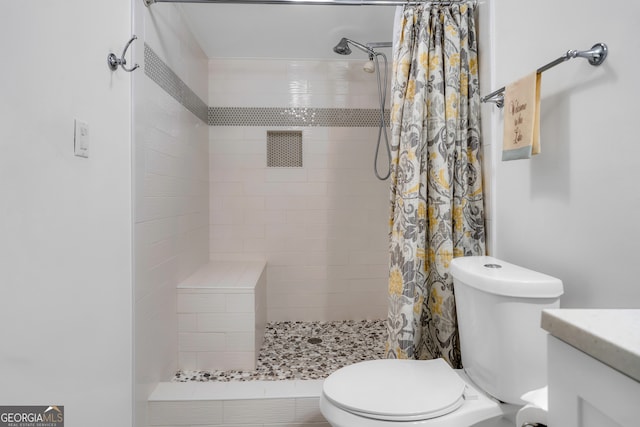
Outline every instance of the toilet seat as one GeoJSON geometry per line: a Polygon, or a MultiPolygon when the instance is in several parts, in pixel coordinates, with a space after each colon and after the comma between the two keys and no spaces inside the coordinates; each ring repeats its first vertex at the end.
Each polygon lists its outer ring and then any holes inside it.
{"type": "Polygon", "coordinates": [[[421,421],[441,416],[453,412],[464,403],[463,393],[465,389],[465,383],[443,359],[427,360],[408,360],[384,359],[357,363],[337,370],[324,381],[323,392],[325,398],[339,408],[359,416],[386,421],[421,421]]]}

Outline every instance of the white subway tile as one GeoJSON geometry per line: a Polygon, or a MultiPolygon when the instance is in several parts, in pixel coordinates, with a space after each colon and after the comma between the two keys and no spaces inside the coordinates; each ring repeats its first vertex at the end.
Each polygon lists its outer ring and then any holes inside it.
{"type": "Polygon", "coordinates": [[[306,292],[300,290],[294,294],[289,293],[283,294],[269,293],[269,309],[274,308],[294,307],[299,308],[324,308],[327,302],[327,297],[329,294],[314,290],[306,292]]]}
{"type": "Polygon", "coordinates": [[[312,308],[308,307],[268,307],[268,318],[280,321],[327,321],[341,319],[346,319],[346,317],[336,317],[334,318],[327,315],[328,310],[327,307],[316,307],[312,308]]]}
{"type": "Polygon", "coordinates": [[[328,254],[324,251],[306,251],[304,252],[274,252],[270,254],[268,261],[271,266],[323,266],[327,265],[328,254]]]}
{"type": "Polygon", "coordinates": [[[284,189],[284,194],[295,196],[323,196],[327,194],[327,185],[321,182],[319,183],[287,183],[283,185],[284,189]]]}
{"type": "Polygon", "coordinates": [[[314,280],[308,279],[304,280],[270,280],[268,292],[272,295],[280,294],[295,293],[303,290],[307,292],[315,291],[321,293],[332,291],[336,291],[345,288],[348,284],[348,279],[331,279],[333,280],[319,279],[314,280]]]}
{"type": "Polygon", "coordinates": [[[190,352],[188,351],[203,352],[221,351],[225,350],[225,337],[223,333],[198,332],[198,333],[182,332],[178,334],[179,347],[180,351],[190,352]]]}
{"type": "Polygon", "coordinates": [[[327,219],[328,214],[326,210],[322,209],[320,210],[311,210],[305,211],[303,215],[298,211],[283,211],[283,216],[285,219],[284,223],[289,224],[325,224],[328,222],[327,219]]]}
{"type": "Polygon", "coordinates": [[[249,423],[285,423],[295,421],[295,399],[277,399],[259,400],[231,400],[223,402],[223,407],[224,413],[223,422],[228,424],[249,423]]]}
{"type": "Polygon", "coordinates": [[[226,353],[223,348],[223,350],[213,352],[205,351],[194,353],[196,354],[195,369],[200,370],[224,370],[235,369],[230,367],[226,364],[227,362],[226,357],[226,353]]]}
{"type": "Polygon", "coordinates": [[[221,294],[185,293],[181,293],[179,292],[177,296],[177,313],[221,313],[225,311],[226,303],[225,296],[221,294]]]}
{"type": "Polygon", "coordinates": [[[243,182],[262,181],[264,180],[265,170],[264,168],[252,169],[234,169],[222,167],[210,167],[210,176],[213,182],[243,182]]]}
{"type": "Polygon", "coordinates": [[[295,398],[297,395],[296,384],[296,380],[279,380],[277,381],[263,381],[264,386],[263,387],[264,392],[263,396],[266,398],[295,398]]]}
{"type": "Polygon", "coordinates": [[[324,380],[319,379],[317,380],[295,380],[296,394],[297,398],[314,398],[319,397],[322,393],[323,386],[324,380]]]}
{"type": "Polygon", "coordinates": [[[245,223],[243,217],[245,214],[244,210],[240,209],[233,209],[225,210],[218,209],[210,211],[210,220],[211,225],[236,225],[245,223]]]}
{"type": "Polygon", "coordinates": [[[265,205],[267,210],[277,210],[286,209],[296,211],[301,211],[323,209],[327,209],[335,205],[335,201],[325,196],[285,196],[281,197],[272,197],[267,199],[265,205]]]}
{"type": "Polygon", "coordinates": [[[209,240],[209,246],[210,254],[219,257],[216,259],[221,259],[218,254],[242,254],[244,251],[244,245],[242,239],[232,238],[234,239],[223,239],[218,238],[209,240]]]}
{"type": "Polygon", "coordinates": [[[325,418],[321,414],[319,406],[319,400],[318,396],[313,398],[295,398],[295,420],[299,422],[309,423],[322,422],[326,422],[325,418]]]}
{"type": "Polygon", "coordinates": [[[150,401],[165,401],[188,400],[193,397],[195,382],[161,382],[156,385],[148,399],[150,401]]]}
{"type": "Polygon", "coordinates": [[[152,174],[168,176],[179,176],[180,166],[181,160],[170,155],[153,150],[146,150],[146,158],[145,171],[152,174]]]}
{"type": "Polygon", "coordinates": [[[171,238],[152,243],[145,247],[146,257],[144,265],[147,269],[151,269],[159,265],[168,261],[172,258],[176,257],[178,251],[177,242],[177,236],[173,236],[171,238]]]}
{"type": "Polygon", "coordinates": [[[345,278],[354,279],[364,279],[362,280],[371,279],[388,278],[389,272],[388,262],[377,264],[370,264],[348,265],[345,269],[345,278]]]}
{"type": "Polygon", "coordinates": [[[271,182],[251,182],[244,184],[244,195],[249,196],[283,196],[289,194],[286,186],[291,184],[286,184],[271,182]]]}
{"type": "Polygon", "coordinates": [[[142,197],[137,205],[138,209],[137,214],[137,221],[140,222],[163,219],[175,217],[179,214],[180,207],[177,202],[176,198],[172,197],[142,197]]]}
{"type": "Polygon", "coordinates": [[[261,224],[248,224],[226,224],[218,225],[213,223],[210,227],[210,238],[213,240],[227,240],[249,238],[265,238],[265,226],[261,224]]]}
{"type": "Polygon", "coordinates": [[[300,236],[304,236],[308,239],[325,239],[329,234],[329,228],[327,224],[319,223],[306,224],[294,223],[288,224],[265,224],[265,235],[266,239],[278,239],[276,238],[292,239],[300,236]]]}
{"type": "Polygon", "coordinates": [[[315,140],[307,142],[304,146],[304,152],[310,154],[326,154],[330,151],[330,147],[333,147],[331,143],[325,139],[321,140],[315,140]]]}
{"type": "Polygon", "coordinates": [[[194,313],[179,313],[178,316],[178,332],[197,332],[197,315],[194,313]]]}
{"type": "Polygon", "coordinates": [[[208,227],[209,221],[209,212],[205,211],[203,212],[198,212],[182,215],[177,218],[178,226],[178,232],[183,233],[194,230],[208,227]]]}
{"type": "Polygon", "coordinates": [[[243,127],[237,126],[217,126],[213,127],[209,127],[209,141],[215,145],[210,145],[210,152],[214,152],[212,150],[219,142],[228,143],[230,142],[234,144],[238,143],[242,140],[244,136],[243,131],[243,127]]]}
{"type": "Polygon", "coordinates": [[[223,209],[242,210],[265,210],[265,196],[226,196],[221,198],[222,200],[215,200],[215,206],[219,206],[223,209]]]}
{"type": "Polygon", "coordinates": [[[266,182],[272,183],[289,182],[307,182],[307,169],[301,168],[269,168],[265,171],[266,175],[266,182]]]}
{"type": "Polygon", "coordinates": [[[223,421],[223,401],[205,400],[207,401],[165,401],[149,402],[148,407],[149,420],[148,421],[150,426],[162,426],[181,425],[186,426],[191,425],[214,424],[221,424],[223,421]]]}
{"type": "Polygon", "coordinates": [[[350,281],[347,279],[333,279],[326,282],[323,287],[316,288],[317,291],[322,292],[327,294],[334,293],[345,292],[350,290],[350,281]]]}
{"type": "Polygon", "coordinates": [[[255,307],[255,296],[252,294],[225,294],[226,304],[225,311],[228,313],[254,313],[255,307]]]}
{"type": "Polygon", "coordinates": [[[228,154],[235,155],[257,155],[266,156],[266,136],[260,140],[245,140],[247,139],[239,140],[210,140],[209,145],[209,151],[212,157],[228,154]]]}
{"type": "MultiPolygon", "coordinates": [[[[135,290],[135,299],[137,300],[149,295],[156,295],[174,284],[178,279],[178,271],[179,261],[177,257],[173,257],[155,266],[151,266],[141,265],[136,272],[137,286],[135,290]]],[[[145,259],[141,255],[140,259],[145,259]]]]}
{"type": "Polygon", "coordinates": [[[241,352],[233,352],[224,350],[226,351],[214,352],[201,352],[197,353],[198,360],[197,363],[198,369],[203,370],[207,369],[210,370],[255,370],[255,352],[251,351],[241,352]]]}
{"type": "Polygon", "coordinates": [[[288,212],[285,210],[246,210],[239,215],[241,220],[248,224],[284,224],[288,222],[288,212]]]}
{"type": "Polygon", "coordinates": [[[254,329],[255,325],[252,325],[251,332],[225,332],[225,341],[226,351],[235,352],[242,352],[246,351],[249,352],[258,351],[260,350],[255,348],[255,336],[254,329]]]}
{"type": "Polygon", "coordinates": [[[185,351],[178,351],[178,368],[185,370],[194,370],[199,369],[197,360],[198,352],[190,351],[189,352],[185,351]]]}
{"type": "Polygon", "coordinates": [[[214,182],[209,185],[209,197],[214,198],[222,196],[234,196],[243,194],[244,190],[243,183],[235,182],[214,182]]]}
{"type": "Polygon", "coordinates": [[[210,154],[210,167],[213,169],[253,169],[266,167],[266,156],[262,154],[210,154]]]}
{"type": "Polygon", "coordinates": [[[198,331],[203,332],[233,332],[254,331],[254,313],[228,313],[198,313],[198,331]]]}
{"type": "Polygon", "coordinates": [[[267,272],[267,284],[272,280],[302,280],[327,279],[327,266],[272,266],[268,265],[267,272]]]}
{"type": "Polygon", "coordinates": [[[262,260],[265,258],[266,246],[266,239],[262,238],[243,238],[243,253],[248,255],[251,254],[253,259],[258,259],[262,260]]]}

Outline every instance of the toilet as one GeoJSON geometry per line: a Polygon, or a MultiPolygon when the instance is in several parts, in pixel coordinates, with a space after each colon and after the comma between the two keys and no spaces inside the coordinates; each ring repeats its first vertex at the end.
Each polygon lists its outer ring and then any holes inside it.
{"type": "Polygon", "coordinates": [[[361,362],[341,368],[333,373],[324,381],[320,404],[322,414],[332,427],[382,427],[389,426],[462,427],[490,425],[515,425],[515,412],[524,405],[521,395],[546,386],[546,334],[540,327],[541,310],[549,308],[558,308],[564,285],[559,279],[486,256],[454,258],[451,265],[456,301],[463,369],[454,371],[444,360],[408,360],[386,359],[361,362]]]}

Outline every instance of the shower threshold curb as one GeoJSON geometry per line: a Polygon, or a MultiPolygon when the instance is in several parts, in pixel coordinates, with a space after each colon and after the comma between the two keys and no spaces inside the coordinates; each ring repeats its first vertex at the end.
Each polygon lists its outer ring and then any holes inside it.
{"type": "Polygon", "coordinates": [[[322,389],[323,380],[284,380],[280,381],[220,382],[163,382],[158,384],[148,400],[148,426],[190,427],[195,425],[218,426],[240,426],[255,425],[311,427],[326,427],[330,426],[319,411],[319,399],[322,389]]]}
{"type": "Polygon", "coordinates": [[[149,402],[160,401],[205,400],[233,400],[281,398],[317,398],[321,395],[323,379],[311,380],[248,381],[212,382],[160,382],[149,397],[149,402]]]}

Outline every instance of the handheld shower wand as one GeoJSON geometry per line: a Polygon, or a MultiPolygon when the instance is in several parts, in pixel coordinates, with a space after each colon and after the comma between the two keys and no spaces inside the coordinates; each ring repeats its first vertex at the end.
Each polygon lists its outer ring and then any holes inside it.
{"type": "Polygon", "coordinates": [[[386,97],[388,81],[388,65],[386,56],[380,52],[376,52],[372,47],[390,47],[392,43],[370,43],[366,45],[356,42],[347,38],[342,38],[338,44],[333,48],[334,52],[343,55],[350,55],[352,51],[349,45],[353,46],[368,54],[370,60],[364,64],[363,68],[365,72],[372,73],[376,71],[380,109],[380,117],[377,144],[374,159],[374,173],[378,179],[385,180],[391,175],[391,154],[390,145],[387,133],[387,125],[384,110],[386,102],[386,97]],[[387,161],[388,169],[387,173],[383,177],[378,170],[378,160],[382,134],[384,136],[388,162],[387,161]],[[381,82],[378,57],[383,57],[385,67],[383,82],[381,82]]]}
{"type": "Polygon", "coordinates": [[[369,61],[366,62],[363,67],[363,70],[368,73],[372,73],[375,72],[375,65],[374,61],[375,57],[374,55],[369,55],[369,61]]]}

